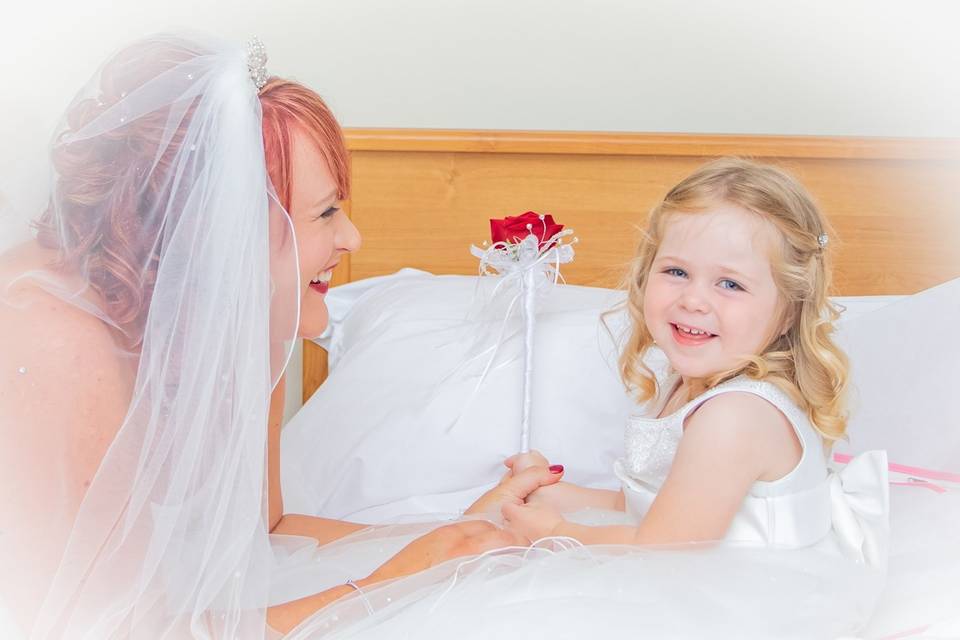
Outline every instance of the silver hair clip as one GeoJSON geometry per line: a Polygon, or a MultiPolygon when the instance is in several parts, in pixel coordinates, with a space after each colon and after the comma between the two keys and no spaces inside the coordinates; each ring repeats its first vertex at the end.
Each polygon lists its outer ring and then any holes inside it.
{"type": "Polygon", "coordinates": [[[264,87],[267,82],[268,76],[266,65],[268,58],[264,45],[256,36],[247,43],[247,65],[250,76],[254,83],[258,92],[264,87]]]}
{"type": "Polygon", "coordinates": [[[829,238],[827,234],[820,234],[817,239],[819,245],[821,249],[825,247],[828,244],[829,238]]]}

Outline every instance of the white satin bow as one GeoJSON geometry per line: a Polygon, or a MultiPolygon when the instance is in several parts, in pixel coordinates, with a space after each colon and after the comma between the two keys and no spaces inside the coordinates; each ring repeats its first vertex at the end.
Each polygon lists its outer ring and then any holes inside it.
{"type": "Polygon", "coordinates": [[[833,528],[839,541],[845,552],[858,561],[875,566],[883,566],[886,560],[887,542],[889,531],[889,499],[887,451],[875,450],[862,453],[851,459],[840,471],[832,472],[829,477],[833,528]]]}

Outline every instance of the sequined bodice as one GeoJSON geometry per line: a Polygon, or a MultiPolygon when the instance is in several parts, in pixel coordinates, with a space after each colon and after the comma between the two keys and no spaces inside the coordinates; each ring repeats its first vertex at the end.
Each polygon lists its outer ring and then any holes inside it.
{"type": "MultiPolygon", "coordinates": [[[[740,376],[711,389],[690,401],[671,414],[660,418],[634,416],[629,419],[625,432],[625,455],[618,464],[631,478],[655,488],[659,488],[669,472],[683,433],[684,422],[691,412],[710,398],[722,393],[734,391],[752,393],[765,399],[778,408],[788,419],[796,432],[804,453],[796,469],[777,483],[792,476],[808,476],[811,484],[821,479],[826,472],[820,437],[813,428],[807,417],[784,392],[771,383],[740,376]]],[[[676,378],[667,378],[664,388],[672,388],[676,378]]],[[[660,410],[661,404],[654,407],[654,413],[660,410]]]]}

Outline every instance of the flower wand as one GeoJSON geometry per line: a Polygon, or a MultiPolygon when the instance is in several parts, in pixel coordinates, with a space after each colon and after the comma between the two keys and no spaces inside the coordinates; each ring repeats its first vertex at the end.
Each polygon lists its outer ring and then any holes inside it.
{"type": "Polygon", "coordinates": [[[533,356],[536,316],[536,300],[538,292],[545,292],[560,280],[560,265],[571,262],[574,257],[573,244],[577,243],[577,237],[566,243],[562,240],[574,232],[554,222],[553,217],[529,211],[519,216],[490,220],[492,244],[483,248],[471,246],[471,253],[480,260],[479,271],[480,276],[495,276],[501,279],[494,292],[511,283],[517,283],[515,297],[508,307],[508,318],[517,301],[521,302],[524,321],[524,361],[522,385],[521,432],[520,452],[528,452],[530,447],[530,419],[532,391],[533,356]]]}

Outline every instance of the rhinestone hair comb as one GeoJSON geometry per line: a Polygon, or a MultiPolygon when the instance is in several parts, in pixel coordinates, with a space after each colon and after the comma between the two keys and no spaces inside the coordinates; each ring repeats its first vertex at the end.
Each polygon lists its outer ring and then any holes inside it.
{"type": "Polygon", "coordinates": [[[266,65],[268,58],[265,47],[258,37],[253,37],[247,44],[247,65],[251,79],[259,92],[267,82],[268,76],[266,65]]]}

